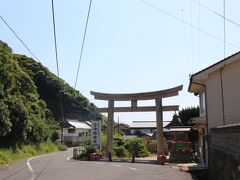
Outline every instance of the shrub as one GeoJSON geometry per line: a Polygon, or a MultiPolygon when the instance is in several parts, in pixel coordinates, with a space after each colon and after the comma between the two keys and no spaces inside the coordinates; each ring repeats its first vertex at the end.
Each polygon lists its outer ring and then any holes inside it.
{"type": "Polygon", "coordinates": [[[129,152],[131,154],[136,157],[143,157],[148,156],[149,153],[148,152],[144,144],[143,139],[139,138],[131,138],[133,139],[128,139],[126,142],[125,148],[126,146],[126,148],[129,152]]]}
{"type": "Polygon", "coordinates": [[[58,132],[57,131],[53,131],[52,135],[51,136],[51,141],[55,143],[60,137],[58,132]]]}
{"type": "Polygon", "coordinates": [[[27,145],[23,145],[15,150],[9,149],[0,149],[0,166],[6,164],[13,162],[20,159],[27,158],[34,156],[45,154],[52,152],[57,152],[55,151],[61,150],[62,146],[61,148],[62,145],[55,144],[51,142],[47,142],[45,143],[40,143],[35,145],[33,144],[27,145]]]}
{"type": "Polygon", "coordinates": [[[85,152],[84,151],[81,155],[80,153],[79,159],[82,160],[90,160],[91,158],[91,154],[96,152],[96,148],[95,148],[91,146],[87,146],[85,152]]]}
{"type": "Polygon", "coordinates": [[[118,157],[125,157],[127,152],[126,151],[125,147],[123,146],[118,146],[113,148],[114,154],[118,157]]]}
{"type": "Polygon", "coordinates": [[[57,143],[56,144],[57,146],[60,151],[66,151],[68,148],[65,144],[57,143]]]}

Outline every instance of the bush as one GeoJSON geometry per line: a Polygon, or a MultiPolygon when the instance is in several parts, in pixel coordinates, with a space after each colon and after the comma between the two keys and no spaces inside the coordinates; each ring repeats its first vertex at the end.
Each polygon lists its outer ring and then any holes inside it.
{"type": "Polygon", "coordinates": [[[101,150],[102,152],[106,152],[107,140],[107,134],[103,132],[101,134],[101,150]]]}
{"type": "Polygon", "coordinates": [[[145,143],[144,145],[143,139],[139,138],[131,138],[133,139],[129,139],[126,141],[126,145],[125,146],[129,153],[137,157],[145,157],[149,155],[149,153],[146,148],[145,143]]]}
{"type": "Polygon", "coordinates": [[[96,152],[96,148],[95,148],[91,146],[87,146],[85,152],[84,151],[81,155],[80,153],[79,159],[82,160],[90,160],[91,158],[91,154],[96,152]]]}
{"type": "Polygon", "coordinates": [[[60,151],[66,151],[68,148],[65,144],[57,143],[56,144],[57,146],[60,151]]]}
{"type": "Polygon", "coordinates": [[[55,143],[60,137],[58,132],[56,131],[54,131],[51,136],[51,141],[55,143]]]}
{"type": "Polygon", "coordinates": [[[53,152],[55,152],[61,149],[58,145],[51,142],[47,142],[45,143],[40,143],[36,145],[23,145],[15,150],[9,149],[0,149],[0,166],[6,164],[13,162],[20,159],[27,158],[34,156],[41,155],[53,152]]]}
{"type": "Polygon", "coordinates": [[[127,153],[127,152],[124,146],[118,146],[113,148],[114,154],[118,157],[125,157],[127,153]]]}

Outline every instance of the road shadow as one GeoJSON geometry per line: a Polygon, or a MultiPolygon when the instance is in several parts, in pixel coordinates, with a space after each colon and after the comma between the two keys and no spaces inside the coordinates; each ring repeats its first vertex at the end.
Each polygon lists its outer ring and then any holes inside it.
{"type": "MultiPolygon", "coordinates": [[[[156,160],[147,160],[135,158],[135,162],[132,164],[136,163],[134,164],[151,164],[158,165],[156,160]]],[[[125,159],[115,158],[110,162],[123,163],[132,163],[132,159],[125,159]]],[[[104,162],[109,162],[109,159],[107,158],[103,158],[97,161],[104,162]]]]}

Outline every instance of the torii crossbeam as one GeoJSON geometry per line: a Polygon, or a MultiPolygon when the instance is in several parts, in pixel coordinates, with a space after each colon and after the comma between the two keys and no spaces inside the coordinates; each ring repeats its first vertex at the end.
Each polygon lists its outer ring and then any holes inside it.
{"type": "Polygon", "coordinates": [[[162,99],[168,97],[177,96],[180,90],[181,91],[183,87],[182,85],[176,87],[159,91],[141,93],[121,94],[112,94],[102,93],[91,91],[91,95],[93,95],[95,99],[103,100],[107,100],[108,102],[108,108],[97,108],[96,111],[101,113],[102,112],[107,112],[108,114],[107,133],[107,146],[106,153],[109,158],[109,161],[111,161],[112,150],[113,128],[113,124],[114,112],[139,112],[156,111],[157,134],[157,153],[158,155],[162,155],[164,154],[163,131],[163,116],[162,112],[165,111],[176,111],[180,108],[179,107],[178,105],[168,106],[162,106],[162,99]],[[138,106],[137,103],[140,100],[153,100],[151,99],[155,99],[155,106],[138,106]],[[117,101],[131,101],[131,107],[114,107],[114,102],[117,101]]]}

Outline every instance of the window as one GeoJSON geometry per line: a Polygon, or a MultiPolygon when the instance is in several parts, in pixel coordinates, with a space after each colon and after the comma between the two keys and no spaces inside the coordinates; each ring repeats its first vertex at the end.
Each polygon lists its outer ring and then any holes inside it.
{"type": "Polygon", "coordinates": [[[68,134],[75,134],[75,131],[77,130],[73,129],[68,129],[68,134]]]}
{"type": "Polygon", "coordinates": [[[205,116],[206,112],[206,107],[205,96],[205,92],[201,93],[199,97],[200,99],[200,116],[205,116]]]}

